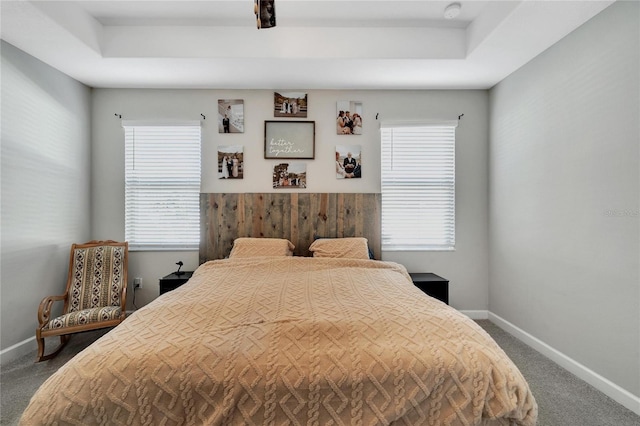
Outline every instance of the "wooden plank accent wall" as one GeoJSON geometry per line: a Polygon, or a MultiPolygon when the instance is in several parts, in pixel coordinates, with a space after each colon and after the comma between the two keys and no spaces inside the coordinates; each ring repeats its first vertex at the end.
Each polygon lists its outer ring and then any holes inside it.
{"type": "Polygon", "coordinates": [[[294,252],[295,256],[309,256],[308,248],[316,237],[351,237],[355,236],[367,238],[376,259],[381,259],[381,232],[380,223],[381,201],[380,194],[361,193],[200,193],[201,217],[200,264],[210,260],[225,258],[229,255],[235,238],[250,237],[287,238],[296,246],[294,252]]]}

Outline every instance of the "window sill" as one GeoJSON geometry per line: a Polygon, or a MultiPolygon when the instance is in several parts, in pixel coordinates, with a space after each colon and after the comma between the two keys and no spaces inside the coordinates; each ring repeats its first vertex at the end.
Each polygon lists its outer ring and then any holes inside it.
{"type": "Polygon", "coordinates": [[[179,251],[199,251],[198,247],[192,248],[194,247],[172,247],[168,246],[164,247],[146,246],[131,246],[130,244],[129,249],[130,252],[166,252],[170,251],[174,252],[179,251]]]}
{"type": "Polygon", "coordinates": [[[456,251],[455,247],[444,248],[442,247],[390,247],[392,248],[386,247],[382,247],[381,251],[384,252],[454,252],[456,251]]]}

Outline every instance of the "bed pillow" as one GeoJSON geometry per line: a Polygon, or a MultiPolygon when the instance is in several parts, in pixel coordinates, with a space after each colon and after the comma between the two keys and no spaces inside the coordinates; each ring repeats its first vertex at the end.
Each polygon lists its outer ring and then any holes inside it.
{"type": "Polygon", "coordinates": [[[234,240],[234,245],[228,258],[245,258],[271,256],[281,257],[284,256],[292,256],[295,247],[288,239],[268,238],[254,238],[242,237],[234,240]]]}
{"type": "Polygon", "coordinates": [[[349,237],[345,238],[323,238],[315,240],[308,249],[313,253],[313,257],[338,258],[363,259],[369,259],[368,242],[366,238],[358,237],[349,237]]]}

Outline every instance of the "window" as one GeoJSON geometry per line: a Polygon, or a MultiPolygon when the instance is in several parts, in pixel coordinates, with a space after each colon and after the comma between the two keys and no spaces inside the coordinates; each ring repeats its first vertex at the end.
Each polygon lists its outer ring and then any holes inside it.
{"type": "Polygon", "coordinates": [[[131,250],[197,250],[199,246],[199,201],[201,170],[201,130],[199,122],[194,122],[165,125],[144,125],[133,122],[123,122],[125,133],[125,236],[131,250]]]}
{"type": "Polygon", "coordinates": [[[381,166],[382,220],[382,249],[392,251],[431,250],[453,250],[455,245],[455,136],[457,122],[451,122],[404,124],[383,123],[381,127],[381,145],[382,149],[381,166]]]}

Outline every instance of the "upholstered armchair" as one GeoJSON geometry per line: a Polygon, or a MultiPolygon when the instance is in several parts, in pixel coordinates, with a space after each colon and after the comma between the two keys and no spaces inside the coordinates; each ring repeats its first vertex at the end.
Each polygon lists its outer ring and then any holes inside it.
{"type": "Polygon", "coordinates": [[[69,268],[66,290],[63,295],[45,297],[40,304],[38,311],[39,326],[36,330],[36,337],[38,344],[38,362],[55,357],[66,344],[71,334],[91,330],[116,326],[126,318],[125,304],[126,300],[128,257],[128,242],[108,241],[93,241],[83,244],[73,244],[71,248],[69,268]],[[60,336],[60,345],[51,353],[45,356],[45,337],[60,336]],[[55,302],[64,302],[61,315],[51,319],[51,311],[55,302]]]}

